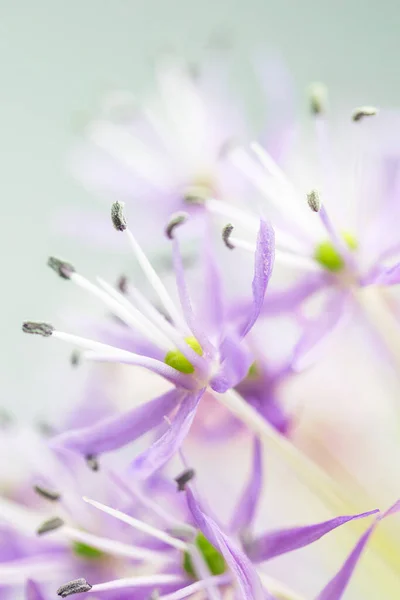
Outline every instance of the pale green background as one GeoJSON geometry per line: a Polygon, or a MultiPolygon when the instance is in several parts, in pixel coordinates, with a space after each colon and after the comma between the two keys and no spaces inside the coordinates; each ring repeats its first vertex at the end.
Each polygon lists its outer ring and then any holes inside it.
{"type": "Polygon", "coordinates": [[[262,47],[280,52],[287,61],[300,90],[311,80],[322,79],[329,85],[334,98],[351,97],[358,103],[395,104],[400,100],[399,61],[399,40],[400,10],[398,1],[325,0],[145,0],[0,0],[1,107],[0,121],[1,175],[0,179],[1,215],[2,305],[3,311],[1,343],[2,404],[25,416],[43,414],[44,407],[52,405],[53,414],[59,398],[74,393],[58,382],[66,352],[51,341],[28,338],[20,332],[20,324],[25,318],[51,320],[56,317],[57,308],[71,291],[46,270],[45,263],[48,253],[68,252],[74,260],[87,261],[70,243],[52,237],[48,224],[55,209],[71,200],[89,200],[65,172],[65,157],[73,139],[73,124],[79,111],[90,109],[104,89],[114,85],[127,86],[138,93],[150,77],[150,64],[159,51],[166,47],[191,56],[200,56],[211,35],[222,32],[232,39],[238,72],[246,70],[246,60],[255,49],[262,47]]]}

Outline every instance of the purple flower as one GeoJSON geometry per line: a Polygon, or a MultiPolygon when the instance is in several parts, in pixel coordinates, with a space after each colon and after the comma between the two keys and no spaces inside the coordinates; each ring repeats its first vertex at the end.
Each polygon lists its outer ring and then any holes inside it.
{"type": "Polygon", "coordinates": [[[220,396],[236,386],[246,375],[252,362],[252,356],[244,340],[256,321],[263,304],[266,290],[273,266],[274,234],[265,221],[261,221],[255,251],[252,291],[253,301],[247,312],[234,323],[229,320],[221,289],[221,280],[207,238],[205,242],[205,272],[201,292],[202,301],[199,310],[195,311],[187,288],[181,255],[175,229],[183,219],[174,217],[165,230],[172,242],[174,267],[180,306],[175,303],[135,238],[127,226],[121,203],[115,202],[112,208],[111,216],[115,228],[127,236],[137,260],[157,296],[163,312],[157,311],[136,287],[129,287],[129,298],[99,278],[96,285],[77,273],[72,265],[54,258],[49,259],[49,265],[64,279],[68,279],[99,299],[122,321],[132,329],[139,337],[131,337],[131,345],[129,350],[62,332],[46,324],[24,323],[24,331],[64,340],[85,350],[87,359],[141,366],[164,378],[174,386],[169,391],[121,416],[113,416],[94,425],[66,432],[54,440],[55,445],[88,455],[95,455],[116,449],[165,424],[165,417],[171,416],[168,427],[152,446],[136,458],[132,467],[137,475],[148,476],[164,465],[180,447],[192,424],[199,402],[207,389],[220,396]]]}
{"type": "Polygon", "coordinates": [[[398,365],[400,360],[400,349],[392,334],[398,319],[389,288],[400,282],[399,245],[396,227],[399,209],[399,145],[395,133],[398,129],[398,114],[383,111],[375,117],[376,109],[364,106],[353,113],[353,122],[344,129],[338,156],[334,152],[329,135],[321,97],[313,88],[313,103],[319,102],[315,120],[319,158],[319,172],[310,179],[307,166],[301,156],[299,170],[283,170],[267,150],[255,141],[248,147],[232,147],[228,158],[263,198],[253,212],[216,199],[206,200],[205,205],[214,215],[222,215],[238,228],[230,232],[229,242],[232,248],[254,251],[251,236],[257,226],[259,204],[272,223],[276,234],[276,277],[292,282],[281,289],[273,288],[265,300],[264,316],[301,310],[304,333],[296,349],[297,368],[301,369],[317,356],[330,333],[348,321],[348,316],[363,315],[384,343],[398,365]]]}
{"type": "MultiPolygon", "coordinates": [[[[351,578],[362,552],[375,528],[382,519],[397,512],[400,507],[399,501],[383,515],[376,510],[360,514],[338,517],[319,523],[267,532],[256,536],[252,535],[252,525],[262,489],[259,442],[255,442],[251,477],[240,498],[229,525],[225,527],[205,509],[197,491],[193,491],[188,483],[193,476],[193,471],[185,479],[185,472],[177,478],[178,489],[167,479],[159,475],[151,478],[142,487],[128,479],[106,469],[106,474],[118,492],[114,501],[120,508],[112,508],[107,504],[85,497],[89,512],[114,518],[106,522],[109,526],[121,524],[125,533],[132,527],[135,532],[135,544],[131,545],[83,534],[93,550],[105,551],[120,565],[125,561],[131,565],[125,575],[105,581],[102,573],[102,581],[81,562],[75,578],[59,587],[58,594],[67,596],[79,591],[97,595],[101,593],[107,598],[128,598],[134,589],[135,597],[148,597],[154,592],[165,600],[175,600],[188,597],[197,592],[212,600],[222,598],[227,590],[233,587],[244,600],[276,599],[282,596],[292,599],[300,597],[290,590],[286,583],[265,574],[260,565],[271,559],[290,553],[315,543],[324,536],[349,522],[377,515],[375,520],[362,536],[353,551],[335,576],[318,596],[318,600],[340,600],[351,578]],[[89,510],[94,507],[99,513],[89,510]]],[[[57,530],[60,540],[71,530],[64,524],[57,530]]],[[[8,520],[16,509],[9,507],[8,520]]],[[[54,536],[56,532],[47,532],[47,540],[54,536]]],[[[23,582],[23,573],[19,572],[19,583],[23,582]]],[[[37,549],[40,561],[42,550],[37,549]]],[[[40,572],[37,581],[41,583],[40,572]]]]}

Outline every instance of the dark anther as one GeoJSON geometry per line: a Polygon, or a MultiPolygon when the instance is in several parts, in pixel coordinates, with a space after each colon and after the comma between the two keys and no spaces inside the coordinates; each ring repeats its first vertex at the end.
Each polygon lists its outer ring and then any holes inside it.
{"type": "Polygon", "coordinates": [[[88,466],[92,471],[98,471],[99,469],[99,463],[97,458],[96,455],[92,454],[89,454],[85,456],[85,459],[88,466]]]}
{"type": "Polygon", "coordinates": [[[71,595],[84,592],[88,592],[92,587],[84,578],[80,578],[69,582],[59,587],[57,591],[57,595],[62,596],[60,597],[65,598],[71,595]]]}
{"type": "Polygon", "coordinates": [[[178,477],[175,478],[175,482],[177,483],[177,487],[178,491],[184,491],[185,489],[186,484],[190,481],[195,477],[195,473],[194,469],[190,468],[181,473],[178,477]]]}
{"type": "Polygon", "coordinates": [[[47,265],[57,273],[61,277],[65,279],[70,279],[71,275],[75,272],[75,268],[70,263],[61,260],[55,257],[49,257],[48,260],[47,265]]]}
{"type": "Polygon", "coordinates": [[[361,120],[365,117],[369,117],[374,116],[378,113],[378,109],[374,107],[370,106],[365,106],[357,109],[353,112],[352,119],[355,123],[361,120]]]}
{"type": "Polygon", "coordinates": [[[63,526],[64,525],[64,521],[60,518],[59,517],[55,517],[46,521],[38,528],[37,533],[38,535],[42,535],[48,533],[57,529],[63,526]]]}
{"type": "Polygon", "coordinates": [[[81,354],[78,350],[74,350],[71,354],[70,358],[70,362],[73,367],[77,367],[80,364],[81,354]]]}
{"type": "Polygon", "coordinates": [[[124,213],[124,202],[117,201],[112,204],[111,209],[111,219],[114,226],[117,231],[123,231],[127,229],[127,224],[124,213]]]}
{"type": "Polygon", "coordinates": [[[33,488],[36,493],[42,497],[46,499],[54,502],[59,500],[61,496],[60,494],[54,491],[48,489],[40,485],[34,485],[33,488]]]}
{"type": "Polygon", "coordinates": [[[175,229],[181,225],[181,224],[185,223],[188,218],[188,214],[184,212],[178,212],[180,213],[176,213],[172,216],[165,229],[166,234],[169,239],[173,239],[175,229]]]}
{"type": "Polygon", "coordinates": [[[234,228],[232,224],[228,224],[223,228],[222,233],[222,237],[223,241],[228,248],[230,249],[234,249],[236,247],[230,242],[230,237],[234,228]]]}
{"type": "Polygon", "coordinates": [[[32,322],[28,321],[23,323],[22,328],[23,332],[42,336],[47,337],[51,336],[55,328],[50,324],[42,322],[32,322]]]}
{"type": "Polygon", "coordinates": [[[307,198],[308,204],[310,208],[313,212],[319,212],[321,208],[321,202],[319,194],[317,190],[312,190],[307,194],[307,198]]]}
{"type": "Polygon", "coordinates": [[[320,83],[312,83],[309,89],[309,95],[310,107],[312,114],[317,115],[322,114],[326,112],[327,98],[327,89],[324,84],[320,83]]]}
{"type": "Polygon", "coordinates": [[[122,275],[118,278],[116,286],[117,288],[122,294],[126,295],[128,291],[128,278],[124,275],[122,275]]]}

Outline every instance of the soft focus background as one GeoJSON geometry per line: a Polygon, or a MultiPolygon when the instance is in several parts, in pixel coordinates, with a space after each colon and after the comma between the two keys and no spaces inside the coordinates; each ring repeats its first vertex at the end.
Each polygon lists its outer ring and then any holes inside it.
{"type": "Polygon", "coordinates": [[[22,334],[19,327],[24,319],[53,320],[73,292],[51,274],[44,264],[49,253],[59,254],[80,264],[98,267],[105,275],[113,259],[84,250],[81,244],[58,237],[51,226],[59,207],[68,203],[95,203],[70,177],[66,168],[66,157],[86,115],[93,111],[104,91],[114,87],[126,87],[140,95],[151,79],[154,60],[165,50],[173,50],[192,58],[200,57],[215,39],[225,39],[232,47],[232,57],[238,82],[246,94],[248,61],[256,50],[281,54],[291,70],[300,95],[311,80],[322,80],[329,85],[333,106],[340,107],[344,100],[359,104],[400,104],[400,80],[398,76],[399,37],[398,32],[400,14],[397,1],[321,0],[204,0],[197,2],[190,0],[31,0],[2,1],[0,10],[1,86],[0,136],[1,172],[0,180],[2,233],[0,238],[3,276],[2,305],[3,310],[1,352],[2,405],[27,418],[50,409],[54,415],[59,398],[73,396],[73,390],[60,383],[61,358],[69,353],[66,349],[22,334]]]}

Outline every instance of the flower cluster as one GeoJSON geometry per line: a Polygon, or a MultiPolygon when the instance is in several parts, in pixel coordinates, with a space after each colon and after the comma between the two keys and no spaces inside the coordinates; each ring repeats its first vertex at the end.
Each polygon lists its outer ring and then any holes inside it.
{"type": "MultiPolygon", "coordinates": [[[[3,489],[0,504],[0,598],[22,588],[28,600],[83,594],[98,598],[286,600],[399,597],[399,548],[394,529],[381,522],[400,511],[398,486],[378,494],[372,476],[350,454],[339,460],[335,448],[346,434],[352,446],[363,449],[359,424],[365,422],[364,381],[349,382],[353,404],[341,416],[340,427],[326,418],[321,427],[301,415],[312,411],[305,400],[297,406],[287,398],[311,393],[301,382],[317,373],[312,392],[323,402],[331,384],[318,377],[320,365],[328,359],[331,377],[339,380],[341,365],[332,347],[339,337],[339,351],[344,351],[343,325],[361,327],[362,347],[368,346],[372,368],[392,377],[400,365],[399,309],[394,287],[400,280],[399,239],[395,223],[400,204],[399,153],[392,127],[398,118],[369,106],[356,109],[345,130],[346,142],[337,159],[328,130],[326,96],[322,85],[312,85],[309,96],[319,160],[317,173],[310,175],[304,161],[309,143],[288,145],[288,122],[273,131],[266,126],[256,140],[248,132],[229,94],[220,94],[220,72],[192,72],[177,64],[167,64],[159,73],[159,96],[132,110],[129,94],[114,94],[100,116],[89,125],[86,138],[74,156],[74,167],[86,184],[111,197],[111,216],[103,218],[112,234],[126,239],[135,266],[134,277],[120,276],[115,286],[100,277],[90,280],[68,261],[51,255],[47,265],[68,285],[74,285],[106,311],[104,318],[78,317],[65,330],[47,322],[25,321],[22,331],[72,345],[74,363],[88,363],[90,383],[77,410],[45,436],[11,422],[3,425],[5,445],[29,467],[3,489]],[[320,560],[318,540],[326,536],[337,544],[326,555],[335,556],[342,529],[349,539],[334,567],[312,584],[320,560]],[[307,547],[314,564],[307,586],[296,577],[297,551],[307,547]],[[105,411],[99,370],[111,368],[114,395],[105,411]],[[282,525],[287,505],[297,522],[304,518],[300,498],[306,489],[311,523],[282,525]],[[367,566],[361,579],[353,576],[364,561],[367,566]],[[127,406],[116,403],[122,388],[127,406]],[[156,264],[161,253],[165,262],[163,270],[156,264]],[[279,476],[269,478],[271,463],[279,476]],[[321,505],[328,518],[319,518],[321,505]],[[273,566],[279,556],[283,567],[273,566]]],[[[276,97],[285,97],[286,76],[272,82],[276,97]]],[[[381,439],[371,441],[371,455],[382,455],[381,439]]],[[[390,472],[394,454],[386,453],[380,463],[390,472]]],[[[370,413],[384,424],[378,398],[370,413]]],[[[339,411],[341,395],[347,401],[345,381],[335,400],[339,411]]]]}

